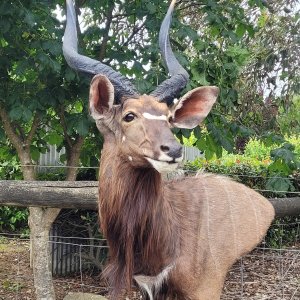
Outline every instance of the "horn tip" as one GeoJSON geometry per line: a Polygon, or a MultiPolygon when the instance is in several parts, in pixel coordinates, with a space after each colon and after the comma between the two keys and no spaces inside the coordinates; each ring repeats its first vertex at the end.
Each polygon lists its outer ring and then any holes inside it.
{"type": "Polygon", "coordinates": [[[176,0],[172,0],[171,5],[170,3],[170,8],[173,9],[174,9],[176,2],[176,0]]]}

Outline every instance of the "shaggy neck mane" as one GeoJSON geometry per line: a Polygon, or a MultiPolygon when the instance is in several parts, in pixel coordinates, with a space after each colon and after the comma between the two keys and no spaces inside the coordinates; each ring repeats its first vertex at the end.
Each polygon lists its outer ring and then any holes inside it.
{"type": "Polygon", "coordinates": [[[113,294],[118,295],[123,288],[131,289],[133,275],[140,274],[151,276],[158,274],[165,267],[173,261],[177,242],[174,238],[176,229],[169,204],[164,199],[163,195],[161,175],[155,170],[151,168],[134,168],[124,159],[118,159],[116,155],[112,164],[112,160],[106,167],[104,162],[100,177],[100,206],[101,224],[102,230],[108,240],[110,255],[110,261],[105,273],[111,284],[114,288],[113,294]]]}

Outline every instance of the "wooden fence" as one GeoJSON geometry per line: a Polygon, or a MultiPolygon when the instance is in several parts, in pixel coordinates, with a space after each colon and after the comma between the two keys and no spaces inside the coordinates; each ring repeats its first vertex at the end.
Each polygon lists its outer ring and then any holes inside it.
{"type": "MultiPolygon", "coordinates": [[[[86,181],[67,182],[65,181],[12,181],[0,181],[0,205],[26,207],[33,206],[42,207],[67,208],[97,210],[98,186],[98,182],[86,181]]],[[[273,204],[276,212],[276,216],[280,217],[285,216],[291,216],[300,215],[300,197],[294,197],[292,198],[272,198],[268,200],[273,204]]]]}

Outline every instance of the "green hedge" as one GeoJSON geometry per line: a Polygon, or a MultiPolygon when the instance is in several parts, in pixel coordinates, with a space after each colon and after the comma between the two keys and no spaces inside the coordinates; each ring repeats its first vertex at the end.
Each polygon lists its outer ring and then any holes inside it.
{"type": "Polygon", "coordinates": [[[259,140],[251,140],[246,146],[243,154],[232,154],[226,153],[220,158],[215,158],[206,161],[205,157],[199,157],[194,161],[185,163],[185,168],[193,173],[201,170],[233,177],[236,180],[245,184],[251,188],[261,190],[261,193],[267,197],[291,197],[300,191],[300,172],[299,168],[300,154],[300,139],[295,137],[288,140],[294,144],[284,144],[279,147],[275,145],[267,146],[259,140]],[[286,162],[285,160],[291,159],[291,161],[286,162]]]}

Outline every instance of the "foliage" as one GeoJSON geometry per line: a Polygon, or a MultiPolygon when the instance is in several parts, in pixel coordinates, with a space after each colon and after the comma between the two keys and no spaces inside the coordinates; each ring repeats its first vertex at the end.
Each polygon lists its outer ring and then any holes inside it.
{"type": "Polygon", "coordinates": [[[0,232],[4,232],[8,231],[19,232],[23,233],[27,231],[28,225],[28,209],[23,209],[4,206],[0,206],[0,232]]]}
{"type": "Polygon", "coordinates": [[[285,109],[282,107],[279,108],[279,114],[277,118],[278,125],[282,134],[286,134],[291,135],[289,134],[298,135],[299,137],[300,131],[300,96],[298,95],[293,98],[289,107],[285,109]]]}
{"type": "Polygon", "coordinates": [[[277,249],[281,249],[285,246],[292,245],[294,245],[295,241],[299,238],[299,225],[300,218],[298,217],[286,217],[282,218],[274,219],[272,228],[268,232],[265,241],[268,247],[277,248],[277,249]]]}
{"type": "MultiPolygon", "coordinates": [[[[212,84],[221,88],[218,104],[203,128],[197,127],[193,133],[197,140],[196,146],[210,159],[215,153],[220,158],[224,150],[231,152],[236,151],[235,144],[239,137],[250,138],[257,130],[257,125],[261,123],[260,108],[255,111],[250,110],[246,97],[245,82],[241,84],[241,74],[246,74],[255,67],[263,69],[262,64],[264,57],[258,57],[268,45],[267,39],[271,30],[276,47],[282,44],[282,34],[285,29],[282,20],[290,27],[297,22],[297,15],[288,11],[289,5],[281,1],[276,5],[278,13],[270,6],[261,1],[245,1],[225,0],[220,7],[216,1],[181,1],[173,18],[171,37],[174,50],[180,61],[190,71],[191,80],[186,90],[202,85],[212,84]]],[[[88,118],[87,97],[89,79],[85,79],[68,68],[62,56],[61,43],[63,28],[61,18],[57,19],[54,14],[60,12],[56,5],[42,0],[27,2],[1,3],[0,52],[1,56],[0,65],[2,70],[0,99],[10,116],[16,130],[28,133],[34,115],[38,113],[43,120],[30,148],[33,160],[37,161],[40,153],[47,151],[47,143],[70,149],[79,136],[91,137],[93,141],[86,139],[82,161],[85,166],[96,164],[102,141],[95,146],[94,127],[88,118]]],[[[134,80],[141,93],[152,91],[157,83],[163,81],[167,75],[163,68],[158,52],[157,40],[160,23],[167,9],[168,2],[128,1],[105,1],[101,3],[93,0],[77,2],[82,9],[81,18],[83,33],[80,39],[80,51],[92,57],[100,59],[134,80]]],[[[287,77],[290,86],[298,72],[293,60],[293,72],[287,77]]],[[[176,130],[179,139],[190,136],[191,130],[176,130]]],[[[280,52],[282,62],[285,68],[289,68],[289,60],[280,52]]],[[[68,162],[69,152],[61,159],[68,162]]],[[[294,53],[290,47],[285,51],[290,51],[294,60],[294,53]]],[[[63,6],[65,1],[58,1],[59,7],[63,6]]],[[[255,83],[253,87],[259,84],[260,77],[255,83]]],[[[290,36],[296,35],[294,28],[290,36]]]]}
{"type": "Polygon", "coordinates": [[[23,177],[21,172],[20,163],[18,159],[14,150],[10,146],[0,142],[0,180],[19,180],[23,177]]]}
{"type": "Polygon", "coordinates": [[[300,152],[300,139],[292,138],[288,141],[294,141],[295,145],[285,143],[278,148],[275,145],[267,146],[262,142],[255,139],[249,141],[245,148],[244,154],[235,154],[225,153],[221,159],[215,156],[209,160],[204,157],[195,160],[186,164],[187,168],[195,171],[201,169],[210,172],[228,175],[233,177],[237,180],[255,189],[270,191],[263,193],[267,196],[273,196],[282,197],[290,194],[287,192],[293,192],[300,189],[300,174],[299,170],[300,152]],[[297,149],[294,153],[294,149],[297,149]]]}

